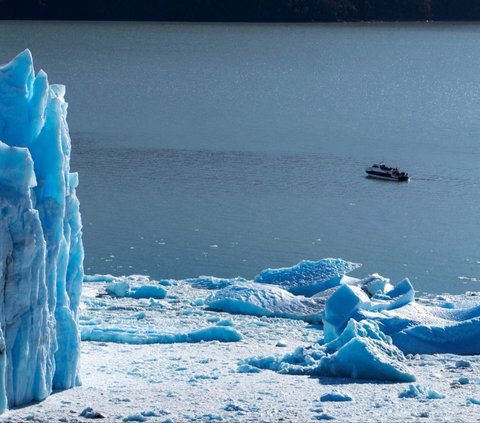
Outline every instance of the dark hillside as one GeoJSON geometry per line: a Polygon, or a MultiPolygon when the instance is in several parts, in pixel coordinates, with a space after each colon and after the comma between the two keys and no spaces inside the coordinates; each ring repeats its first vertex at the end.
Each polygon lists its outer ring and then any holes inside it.
{"type": "Polygon", "coordinates": [[[350,21],[419,21],[423,20],[456,21],[471,21],[480,20],[480,0],[80,0],[0,0],[0,19],[88,20],[133,20],[156,21],[198,21],[221,22],[327,22],[350,21]]]}

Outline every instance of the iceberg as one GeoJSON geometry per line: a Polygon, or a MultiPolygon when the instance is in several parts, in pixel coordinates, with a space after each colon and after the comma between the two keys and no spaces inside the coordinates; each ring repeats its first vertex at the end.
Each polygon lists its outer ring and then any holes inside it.
{"type": "Polygon", "coordinates": [[[430,305],[411,303],[404,307],[391,311],[387,310],[377,313],[362,311],[358,316],[374,319],[381,325],[382,331],[392,337],[393,342],[406,354],[427,354],[450,353],[464,355],[480,354],[480,304],[467,308],[451,309],[430,305]]]}
{"type": "Polygon", "coordinates": [[[54,390],[67,389],[79,384],[80,337],[77,323],[83,276],[83,247],[79,203],[75,191],[78,184],[78,174],[70,172],[70,158],[71,146],[67,121],[67,104],[64,99],[65,86],[49,84],[46,73],[42,71],[35,74],[30,50],[25,50],[8,64],[0,67],[0,222],[0,323],[0,412],[29,402],[42,400],[54,390]]]}
{"type": "Polygon", "coordinates": [[[408,388],[398,394],[398,398],[413,398],[436,399],[442,399],[446,398],[446,396],[432,389],[422,386],[418,384],[410,384],[408,388]]]}
{"type": "Polygon", "coordinates": [[[294,266],[275,269],[266,269],[255,276],[254,281],[258,283],[264,283],[278,285],[284,289],[296,295],[312,296],[317,293],[339,285],[342,277],[346,274],[360,267],[361,264],[346,261],[339,258],[328,258],[317,261],[312,261],[304,260],[294,266]]]}
{"type": "Polygon", "coordinates": [[[320,360],[319,374],[326,376],[347,377],[358,379],[372,379],[399,382],[410,382],[416,380],[414,375],[410,373],[404,363],[406,359],[403,353],[393,343],[390,337],[382,333],[376,322],[366,320],[359,322],[351,319],[339,337],[325,345],[328,354],[320,360]]]}
{"type": "Polygon", "coordinates": [[[326,300],[323,318],[325,342],[330,342],[340,336],[351,318],[357,321],[368,320],[377,322],[381,331],[392,338],[393,344],[406,354],[423,353],[427,354],[448,353],[467,355],[480,353],[480,303],[473,302],[470,306],[447,308],[431,304],[422,304],[415,301],[415,291],[409,280],[405,279],[392,288],[389,284],[383,284],[374,283],[381,288],[376,290],[373,296],[369,290],[373,282],[365,283],[368,278],[357,285],[342,285],[326,300]]]}
{"type": "Polygon", "coordinates": [[[241,277],[231,278],[232,279],[221,278],[210,276],[200,276],[197,278],[193,278],[185,279],[185,282],[190,284],[194,288],[198,289],[202,289],[215,290],[225,288],[233,284],[244,282],[247,282],[247,280],[241,277]]]}
{"type": "Polygon", "coordinates": [[[351,319],[340,336],[324,346],[317,343],[307,347],[299,347],[294,352],[281,357],[251,357],[241,362],[242,367],[246,365],[254,368],[271,370],[284,374],[309,375],[316,376],[345,377],[355,379],[378,380],[396,382],[411,382],[416,380],[414,375],[410,373],[404,363],[406,359],[402,352],[393,344],[391,338],[382,333],[375,322],[367,321],[357,322],[351,319]]]}
{"type": "Polygon", "coordinates": [[[409,280],[405,279],[394,287],[389,283],[387,279],[375,274],[361,280],[357,285],[352,285],[344,284],[333,293],[327,300],[325,304],[325,309],[323,318],[325,339],[327,343],[338,337],[343,331],[348,321],[352,318],[356,320],[360,320],[364,318],[361,313],[362,311],[379,312],[398,309],[413,302],[414,300],[414,290],[409,280]]]}

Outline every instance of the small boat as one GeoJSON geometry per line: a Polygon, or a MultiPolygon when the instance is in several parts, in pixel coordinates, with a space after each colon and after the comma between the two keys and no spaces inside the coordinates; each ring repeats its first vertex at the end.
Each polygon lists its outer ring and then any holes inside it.
{"type": "Polygon", "coordinates": [[[366,168],[366,172],[368,177],[399,182],[409,181],[409,177],[408,173],[401,171],[397,168],[387,167],[384,162],[380,162],[382,163],[374,164],[370,167],[366,168]]]}

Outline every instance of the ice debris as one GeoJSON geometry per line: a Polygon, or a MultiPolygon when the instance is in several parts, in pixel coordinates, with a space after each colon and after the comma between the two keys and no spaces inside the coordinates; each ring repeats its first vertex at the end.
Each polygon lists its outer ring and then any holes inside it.
{"type": "Polygon", "coordinates": [[[0,250],[1,304],[0,359],[0,410],[44,399],[55,389],[60,390],[69,388],[79,383],[78,370],[80,339],[77,323],[77,316],[83,280],[83,249],[79,204],[75,191],[78,184],[78,174],[70,172],[70,158],[71,146],[67,121],[67,104],[64,99],[65,86],[49,84],[46,73],[42,71],[35,74],[31,53],[26,49],[8,64],[0,67],[0,250]]]}
{"type": "Polygon", "coordinates": [[[132,286],[126,279],[121,281],[109,283],[106,287],[106,292],[110,295],[118,298],[122,298],[127,297],[139,299],[144,298],[162,299],[166,297],[167,291],[162,287],[158,285],[146,285],[132,286]]]}
{"type": "Polygon", "coordinates": [[[147,417],[140,413],[135,413],[137,414],[132,414],[127,416],[124,418],[123,419],[124,422],[143,422],[147,421],[147,417]]]}
{"type": "Polygon", "coordinates": [[[314,344],[308,347],[297,348],[294,352],[281,357],[252,357],[240,362],[257,368],[271,370],[286,374],[293,374],[322,376],[345,377],[358,379],[381,380],[400,382],[408,382],[415,381],[414,375],[410,373],[404,363],[405,358],[402,352],[392,344],[391,339],[380,331],[377,323],[368,321],[358,322],[352,319],[348,323],[342,334],[330,343],[324,345],[314,344]]]}
{"type": "Polygon", "coordinates": [[[342,276],[360,267],[360,264],[350,262],[337,258],[328,258],[318,261],[309,261],[305,260],[291,267],[275,269],[265,269],[254,278],[254,282],[271,284],[280,286],[292,293],[298,295],[310,296],[333,287],[339,285],[342,276]]]}
{"type": "Polygon", "coordinates": [[[102,414],[92,409],[94,408],[91,407],[86,407],[80,414],[80,416],[89,419],[102,419],[106,417],[102,414]]]}
{"type": "Polygon", "coordinates": [[[322,402],[344,402],[353,401],[352,397],[348,394],[344,393],[337,389],[332,390],[332,391],[322,395],[320,398],[321,403],[322,402]]]}
{"type": "Polygon", "coordinates": [[[367,320],[359,322],[350,319],[342,333],[335,339],[325,345],[325,349],[328,354],[320,361],[320,374],[330,376],[341,376],[359,379],[371,379],[401,382],[415,381],[415,376],[409,372],[405,364],[406,359],[402,352],[393,344],[391,338],[383,333],[376,322],[367,320]]]}
{"type": "Polygon", "coordinates": [[[321,413],[323,414],[316,415],[312,418],[316,419],[314,420],[323,421],[323,420],[328,421],[335,420],[335,417],[326,413],[321,413]]]}
{"type": "Polygon", "coordinates": [[[408,279],[401,281],[395,288],[391,288],[390,284],[375,285],[375,295],[371,295],[372,290],[368,289],[377,281],[382,279],[378,275],[374,275],[361,281],[356,285],[343,285],[330,296],[325,304],[324,321],[325,340],[328,342],[336,338],[343,330],[348,321],[352,318],[359,320],[362,318],[358,313],[363,310],[374,312],[397,309],[407,304],[411,303],[414,299],[414,290],[408,279]]]}
{"type": "Polygon", "coordinates": [[[246,282],[247,280],[241,277],[233,278],[229,279],[221,278],[210,276],[199,276],[198,278],[194,278],[186,279],[185,282],[190,284],[193,287],[199,289],[204,289],[215,290],[224,288],[234,284],[239,283],[246,282]]]}
{"type": "Polygon", "coordinates": [[[437,391],[422,386],[418,384],[410,384],[407,389],[399,393],[398,396],[400,398],[414,398],[435,399],[444,399],[446,396],[437,392],[437,391]]]}
{"type": "Polygon", "coordinates": [[[471,363],[469,361],[465,360],[459,360],[455,362],[455,367],[458,368],[471,368],[471,363]]]}
{"type": "Polygon", "coordinates": [[[273,370],[283,373],[308,374],[322,376],[347,377],[361,379],[372,379],[402,382],[410,382],[415,380],[414,375],[410,373],[404,363],[406,360],[404,354],[393,343],[391,337],[383,333],[376,321],[364,319],[355,319],[357,311],[363,308],[379,310],[392,308],[404,302],[409,296],[408,283],[401,283],[399,288],[394,288],[385,283],[376,284],[373,297],[368,290],[372,283],[380,279],[376,276],[367,278],[362,285],[344,285],[337,289],[326,301],[323,319],[324,323],[324,338],[325,344],[321,346],[315,344],[309,349],[298,349],[292,354],[288,354],[282,358],[268,357],[261,358],[255,357],[247,360],[246,364],[265,369],[273,370]]]}

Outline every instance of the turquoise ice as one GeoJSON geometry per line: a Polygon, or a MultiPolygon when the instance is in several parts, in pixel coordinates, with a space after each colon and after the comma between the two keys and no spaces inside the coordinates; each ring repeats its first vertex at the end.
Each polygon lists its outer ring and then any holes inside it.
{"type": "Polygon", "coordinates": [[[64,99],[65,89],[63,85],[50,85],[45,71],[35,73],[30,50],[25,50],[8,64],[0,67],[0,273],[2,288],[0,292],[1,346],[3,352],[0,357],[0,410],[43,399],[54,390],[68,389],[79,383],[78,370],[80,339],[77,323],[77,316],[83,276],[83,249],[79,203],[75,193],[79,175],[70,172],[70,156],[71,146],[67,121],[67,104],[64,99]]]}

